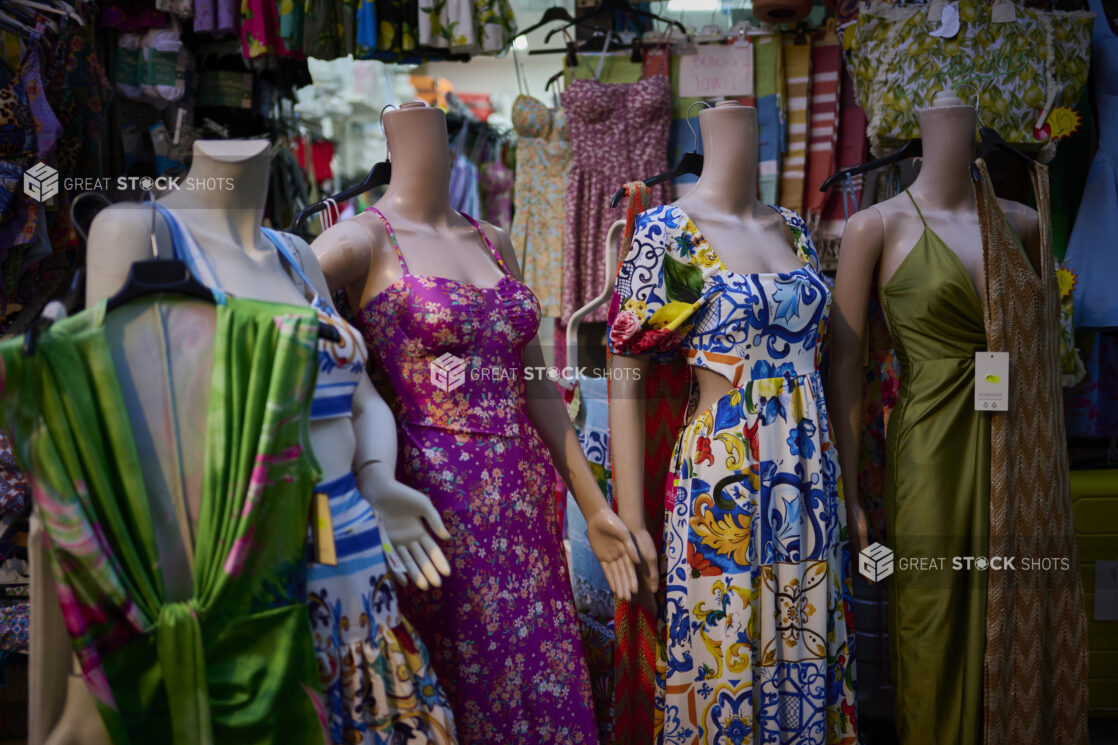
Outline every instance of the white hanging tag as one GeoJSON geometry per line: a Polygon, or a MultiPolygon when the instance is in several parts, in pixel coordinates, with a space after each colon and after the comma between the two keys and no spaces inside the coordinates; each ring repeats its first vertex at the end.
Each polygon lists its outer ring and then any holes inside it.
{"type": "Polygon", "coordinates": [[[991,10],[991,21],[994,23],[1007,23],[1016,21],[1016,12],[1012,0],[995,0],[991,10]]]}
{"type": "Polygon", "coordinates": [[[977,411],[1007,411],[1009,407],[1009,355],[1005,352],[980,351],[975,353],[975,407],[977,411]]]}
{"type": "Polygon", "coordinates": [[[930,36],[946,39],[954,38],[958,34],[960,27],[960,18],[957,3],[951,3],[944,6],[941,16],[941,26],[935,30],[930,32],[930,36]]]}

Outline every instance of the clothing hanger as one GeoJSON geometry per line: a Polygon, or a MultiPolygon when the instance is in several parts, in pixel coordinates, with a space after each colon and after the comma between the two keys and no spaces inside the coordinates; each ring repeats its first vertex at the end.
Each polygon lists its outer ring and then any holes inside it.
{"type": "MultiPolygon", "coordinates": [[[[599,0],[596,7],[574,18],[572,22],[567,23],[563,28],[573,25],[582,23],[595,17],[606,16],[612,19],[614,14],[618,13],[640,17],[662,22],[667,25],[678,27],[683,33],[687,35],[687,28],[678,21],[633,7],[628,0],[599,0]]],[[[554,29],[545,38],[545,43],[549,38],[560,29],[554,29]]]]}
{"type": "MultiPolygon", "coordinates": [[[[618,257],[613,255],[612,247],[618,238],[617,231],[624,228],[624,222],[619,222],[612,224],[607,234],[604,250],[606,255],[604,263],[604,278],[603,289],[597,296],[575,311],[571,316],[568,322],[566,332],[566,364],[574,370],[578,370],[578,330],[583,318],[595,309],[609,300],[612,296],[618,257]]],[[[573,388],[577,379],[569,380],[564,377],[557,381],[569,390],[573,388]]]]}
{"type": "MultiPolygon", "coordinates": [[[[690,112],[695,105],[701,104],[709,108],[713,107],[704,101],[696,101],[689,107],[685,116],[685,120],[693,136],[693,151],[684,154],[676,165],[671,169],[644,180],[644,184],[650,187],[686,175],[701,175],[704,162],[703,154],[697,153],[698,135],[691,121],[690,112]]],[[[624,187],[615,193],[608,204],[612,208],[616,208],[625,194],[624,187]]]]}
{"type": "MultiPolygon", "coordinates": [[[[1035,160],[1025,153],[1010,146],[995,129],[988,127],[980,127],[980,144],[976,159],[987,161],[990,154],[995,148],[1005,151],[1030,167],[1034,164],[1035,160]]],[[[981,178],[977,167],[973,162],[970,167],[972,179],[976,182],[981,178]]]]}
{"type": "Polygon", "coordinates": [[[922,156],[922,141],[917,139],[907,141],[904,146],[890,155],[849,168],[838,171],[826,179],[820,187],[820,192],[827,192],[834,184],[847,177],[862,174],[908,159],[922,156]]]}
{"type": "Polygon", "coordinates": [[[70,6],[60,2],[56,2],[52,4],[45,4],[31,0],[7,0],[9,4],[13,4],[20,5],[40,11],[69,17],[80,25],[84,27],[85,21],[83,17],[79,14],[70,6]]]}
{"type": "Polygon", "coordinates": [[[546,9],[538,22],[528,27],[518,31],[513,38],[524,36],[546,25],[557,21],[561,21],[565,22],[569,25],[578,25],[578,20],[570,15],[566,7],[560,6],[553,6],[546,9]]]}
{"type": "MultiPolygon", "coordinates": [[[[311,216],[327,208],[331,202],[336,204],[350,200],[357,196],[368,192],[380,186],[389,185],[391,178],[391,169],[390,154],[386,153],[386,159],[375,164],[366,176],[361,182],[338,193],[304,208],[298,213],[287,232],[297,233],[311,216]]],[[[382,108],[380,116],[383,130],[383,114],[389,107],[396,108],[393,104],[389,104],[382,108]]]]}

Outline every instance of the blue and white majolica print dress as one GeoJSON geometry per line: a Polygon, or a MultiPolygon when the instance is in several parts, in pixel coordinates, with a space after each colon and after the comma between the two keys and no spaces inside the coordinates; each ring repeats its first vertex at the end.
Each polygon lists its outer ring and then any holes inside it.
{"type": "Polygon", "coordinates": [[[728,270],[688,217],[672,204],[642,212],[616,282],[621,309],[609,332],[613,354],[681,354],[688,363],[725,375],[732,387],[713,406],[694,415],[679,435],[673,457],[674,488],[667,491],[664,570],[666,584],[656,684],[659,745],[855,744],[852,603],[845,515],[837,454],[831,438],[818,363],[830,299],[807,227],[796,213],[776,207],[790,229],[802,267],[785,274],[741,274],[728,270]]]}

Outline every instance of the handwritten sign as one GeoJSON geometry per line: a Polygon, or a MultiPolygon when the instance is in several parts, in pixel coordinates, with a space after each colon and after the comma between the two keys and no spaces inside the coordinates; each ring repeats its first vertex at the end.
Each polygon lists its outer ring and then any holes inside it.
{"type": "Polygon", "coordinates": [[[753,58],[751,45],[701,45],[697,54],[680,57],[679,97],[749,96],[753,94],[753,58]]]}

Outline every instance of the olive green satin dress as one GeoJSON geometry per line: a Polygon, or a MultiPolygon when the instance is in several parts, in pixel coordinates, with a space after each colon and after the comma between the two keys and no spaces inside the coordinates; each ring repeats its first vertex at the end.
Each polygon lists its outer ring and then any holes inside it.
{"type": "Polygon", "coordinates": [[[895,552],[896,572],[888,578],[890,657],[896,689],[896,727],[902,745],[981,745],[982,692],[985,621],[985,571],[953,569],[952,557],[985,557],[987,544],[990,472],[990,416],[974,410],[974,357],[987,346],[982,303],[963,263],[925,222],[923,235],[880,293],[901,367],[898,401],[888,425],[885,505],[888,546],[895,552]],[[902,560],[940,558],[937,569],[905,569],[902,560]]]}

